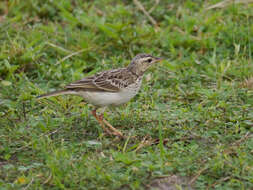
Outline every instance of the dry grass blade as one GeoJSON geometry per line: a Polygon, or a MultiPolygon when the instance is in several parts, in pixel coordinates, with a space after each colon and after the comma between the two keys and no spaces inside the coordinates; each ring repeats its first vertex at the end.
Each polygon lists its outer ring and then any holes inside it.
{"type": "Polygon", "coordinates": [[[218,184],[222,182],[226,181],[230,179],[230,176],[229,176],[222,178],[209,186],[207,189],[212,189],[218,184]]]}
{"type": "Polygon", "coordinates": [[[77,55],[85,51],[91,50],[89,49],[91,48],[86,48],[81,50],[80,50],[76,52],[74,52],[66,56],[57,62],[56,65],[57,65],[66,60],[67,59],[68,59],[73,56],[77,55]]]}
{"type": "Polygon", "coordinates": [[[33,177],[27,186],[23,188],[23,190],[27,190],[33,182],[34,180],[34,179],[33,177]]]}
{"type": "Polygon", "coordinates": [[[72,52],[62,47],[49,42],[46,42],[46,44],[50,46],[58,49],[62,51],[67,53],[71,53],[72,52]]]}
{"type": "Polygon", "coordinates": [[[245,79],[245,80],[242,84],[241,86],[245,88],[252,89],[253,89],[253,76],[247,79],[245,79]]]}
{"type": "Polygon", "coordinates": [[[156,27],[158,27],[158,25],[154,18],[149,14],[141,3],[137,0],[133,0],[134,4],[144,13],[152,24],[156,27]]]}
{"type": "Polygon", "coordinates": [[[174,31],[175,30],[183,35],[189,35],[192,39],[201,41],[202,39],[202,38],[195,36],[187,34],[187,33],[178,27],[173,27],[174,31]]]}
{"type": "Polygon", "coordinates": [[[217,3],[206,8],[206,10],[208,10],[216,8],[223,8],[232,4],[246,4],[253,3],[253,0],[224,0],[224,1],[217,3]]]}
{"type": "Polygon", "coordinates": [[[52,174],[51,171],[48,177],[43,183],[43,185],[48,183],[52,177],[52,174]]]}
{"type": "Polygon", "coordinates": [[[135,152],[136,152],[142,148],[146,146],[148,146],[152,144],[152,141],[150,140],[146,140],[148,136],[146,135],[138,146],[135,150],[135,152]]]}
{"type": "Polygon", "coordinates": [[[152,6],[148,12],[149,14],[156,8],[160,1],[161,0],[155,0],[155,3],[153,7],[152,6]]]}
{"type": "Polygon", "coordinates": [[[249,133],[251,132],[247,132],[242,138],[235,142],[230,145],[233,146],[237,146],[242,143],[242,142],[247,140],[249,138],[253,136],[249,133]]]}
{"type": "Polygon", "coordinates": [[[207,169],[209,168],[207,167],[203,167],[203,168],[199,170],[195,176],[190,180],[189,184],[191,185],[195,183],[195,182],[201,174],[203,172],[207,169]]]}

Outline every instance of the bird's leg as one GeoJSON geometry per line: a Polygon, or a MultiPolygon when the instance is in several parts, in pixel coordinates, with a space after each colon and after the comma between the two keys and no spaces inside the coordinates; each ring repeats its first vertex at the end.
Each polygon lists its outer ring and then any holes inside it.
{"type": "Polygon", "coordinates": [[[124,138],[124,135],[118,130],[111,125],[108,121],[104,119],[103,114],[102,114],[97,117],[101,118],[99,119],[102,120],[105,125],[109,127],[109,128],[113,133],[113,134],[122,138],[124,138]]]}
{"type": "Polygon", "coordinates": [[[112,134],[110,130],[105,127],[104,124],[103,119],[99,118],[101,117],[96,114],[96,109],[94,109],[93,111],[92,109],[92,114],[96,119],[99,123],[105,132],[110,135],[112,134]]]}

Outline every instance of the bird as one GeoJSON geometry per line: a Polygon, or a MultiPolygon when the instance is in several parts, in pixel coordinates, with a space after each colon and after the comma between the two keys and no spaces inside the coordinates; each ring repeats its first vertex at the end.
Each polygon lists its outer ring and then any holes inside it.
{"type": "Polygon", "coordinates": [[[118,106],[125,103],[129,101],[139,92],[144,74],[148,69],[151,66],[163,60],[162,58],[153,56],[145,53],[142,53],[135,56],[127,67],[103,71],[71,83],[65,86],[64,89],[43,94],[36,98],[39,99],[51,97],[61,95],[76,95],[80,96],[84,98],[85,102],[92,104],[94,108],[91,112],[106,133],[110,135],[115,135],[121,138],[124,138],[124,135],[118,130],[111,125],[108,121],[104,119],[104,111],[99,116],[97,113],[98,108],[105,108],[109,106],[118,106]]]}

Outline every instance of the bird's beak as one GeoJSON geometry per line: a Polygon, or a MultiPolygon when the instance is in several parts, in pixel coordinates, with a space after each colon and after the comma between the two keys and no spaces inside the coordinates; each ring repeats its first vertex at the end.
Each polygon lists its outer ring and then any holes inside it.
{"type": "Polygon", "coordinates": [[[153,62],[157,63],[163,61],[165,59],[157,57],[155,61],[153,62]]]}

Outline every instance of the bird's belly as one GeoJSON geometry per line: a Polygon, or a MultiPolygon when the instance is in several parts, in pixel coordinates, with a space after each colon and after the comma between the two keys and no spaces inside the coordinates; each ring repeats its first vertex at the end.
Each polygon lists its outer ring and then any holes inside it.
{"type": "Polygon", "coordinates": [[[131,91],[125,89],[123,90],[118,92],[112,93],[114,92],[82,92],[81,95],[86,101],[96,106],[101,107],[112,105],[116,106],[127,102],[137,94],[137,92],[131,91]]]}
{"type": "Polygon", "coordinates": [[[86,92],[88,91],[79,92],[79,96],[80,94],[87,102],[99,107],[103,107],[111,105],[115,106],[126,103],[127,102],[137,94],[139,90],[139,87],[135,88],[132,88],[122,89],[118,92],[86,92]]]}

